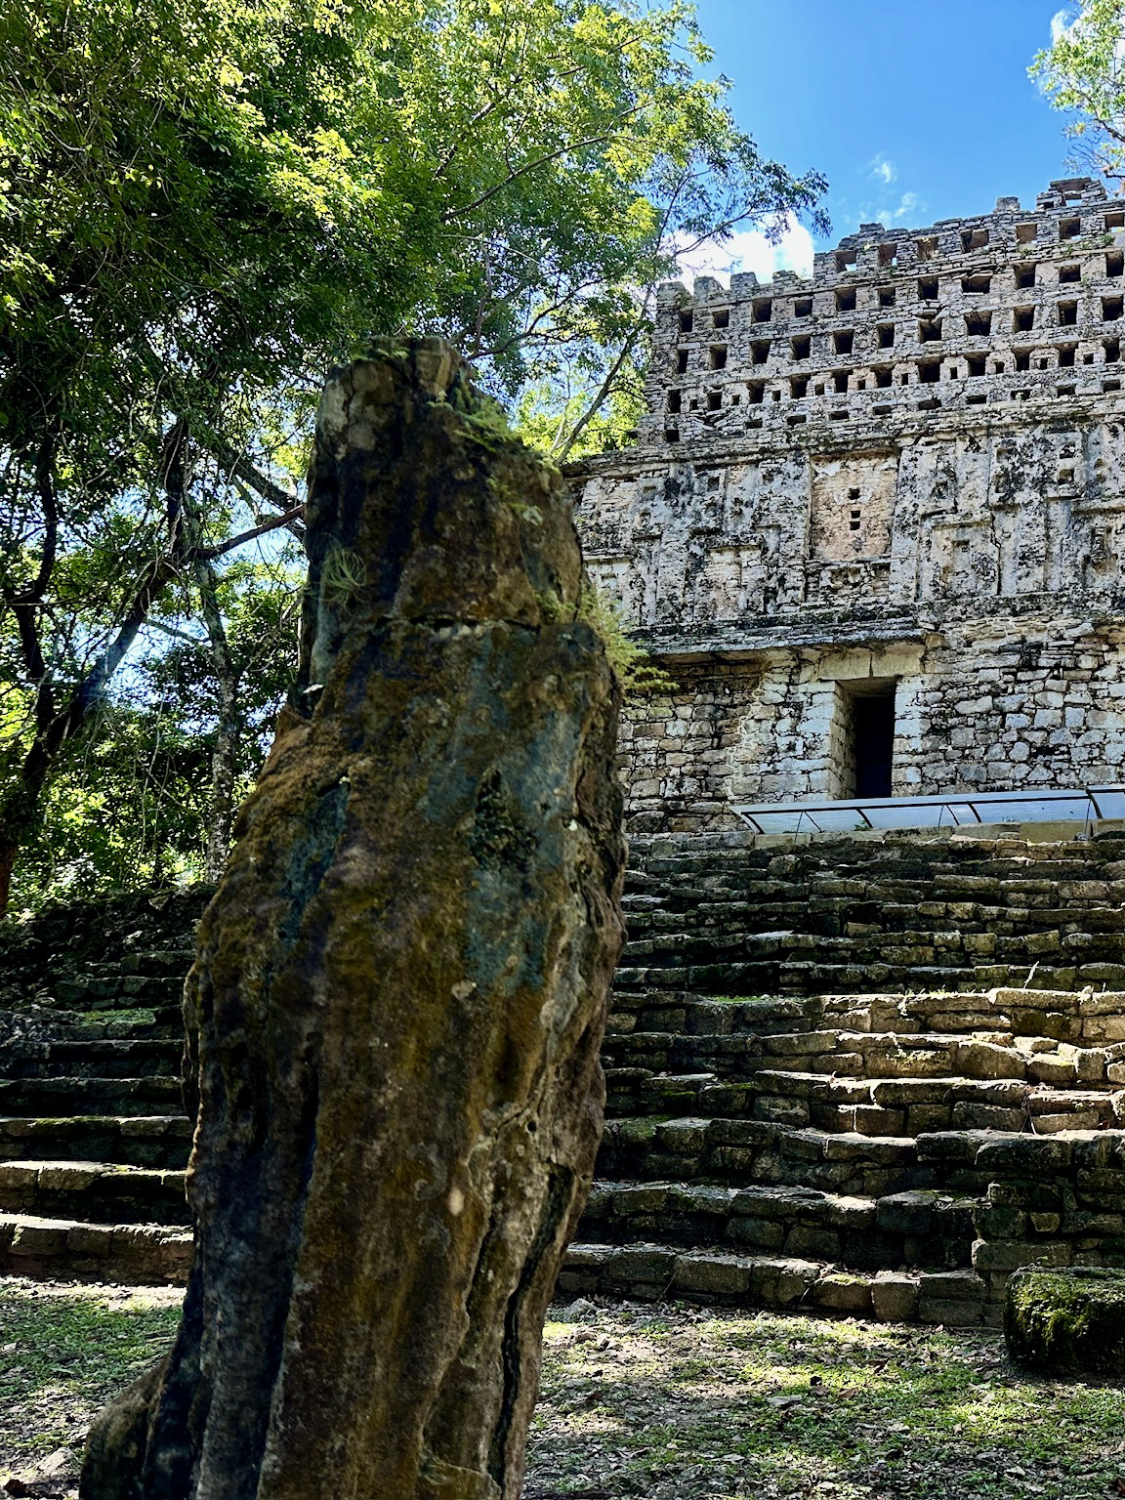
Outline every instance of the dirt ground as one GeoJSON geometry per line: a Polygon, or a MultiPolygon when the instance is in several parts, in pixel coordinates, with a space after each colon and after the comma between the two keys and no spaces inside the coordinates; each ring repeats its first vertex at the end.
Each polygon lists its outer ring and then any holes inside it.
{"type": "MultiPolygon", "coordinates": [[[[1097,1500],[1125,1496],[1125,1393],[1106,1382],[1034,1380],[1008,1364],[999,1335],[975,1331],[931,1329],[661,1305],[580,1301],[553,1309],[545,1330],[542,1390],[531,1439],[524,1500],[736,1500],[791,1500],[808,1496],[847,1500],[990,1500],[1031,1496],[1054,1500],[1097,1500]]],[[[178,1314],[178,1292],[36,1283],[0,1278],[0,1489],[11,1495],[74,1496],[85,1429],[94,1411],[168,1347],[178,1314]]]]}

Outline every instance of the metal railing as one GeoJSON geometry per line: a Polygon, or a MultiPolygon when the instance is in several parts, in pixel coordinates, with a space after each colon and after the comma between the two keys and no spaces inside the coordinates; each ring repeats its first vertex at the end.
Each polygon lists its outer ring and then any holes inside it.
{"type": "Polygon", "coordinates": [[[1125,783],[1074,789],[1049,789],[1015,792],[953,793],[941,796],[902,797],[761,804],[734,804],[732,810],[755,833],[822,832],[849,832],[870,829],[961,827],[992,823],[1061,821],[1085,823],[1104,820],[1125,819],[1125,783]]]}

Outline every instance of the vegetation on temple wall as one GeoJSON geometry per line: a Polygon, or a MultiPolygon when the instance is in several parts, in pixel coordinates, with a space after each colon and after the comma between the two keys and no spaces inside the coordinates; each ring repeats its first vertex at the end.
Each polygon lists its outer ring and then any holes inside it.
{"type": "Polygon", "coordinates": [[[587,584],[583,590],[580,613],[597,631],[603,642],[607,656],[619,679],[626,701],[672,691],[676,684],[653,657],[633,639],[627,630],[617,606],[592,584],[587,584]]]}
{"type": "Polygon", "coordinates": [[[273,0],[49,0],[0,15],[0,911],[19,849],[30,850],[18,877],[22,903],[65,881],[108,881],[221,862],[233,801],[258,764],[261,682],[276,697],[286,677],[311,414],[325,370],[382,331],[444,333],[468,351],[497,395],[518,403],[527,435],[557,455],[623,440],[647,334],[651,287],[672,268],[672,248],[770,215],[812,212],[823,183],[763,159],[724,105],[725,81],[700,77],[710,57],[683,0],[656,7],[588,0],[273,0]],[[199,697],[183,705],[161,687],[170,640],[197,663],[199,697]],[[263,583],[279,624],[254,634],[262,672],[239,668],[238,620],[255,618],[263,583]]]}

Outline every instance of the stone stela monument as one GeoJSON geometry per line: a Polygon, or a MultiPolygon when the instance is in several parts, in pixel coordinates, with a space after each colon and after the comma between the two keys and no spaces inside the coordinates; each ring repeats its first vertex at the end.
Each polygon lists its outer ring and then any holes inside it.
{"type": "Polygon", "coordinates": [[[1125,319],[1125,203],[1107,200],[1103,186],[1084,178],[1054,182],[1031,209],[1002,197],[993,212],[910,231],[867,225],[817,257],[811,281],[783,271],[767,286],[749,274],[660,288],[646,415],[635,448],[590,460],[581,473],[580,524],[591,574],[679,685],[673,696],[633,710],[622,729],[632,826],[637,832],[720,830],[739,826],[733,805],[1078,788],[1124,779],[1125,676],[1119,554],[1125,534],[1125,319]]]}
{"type": "Polygon", "coordinates": [[[599,1050],[621,930],[619,903],[624,851],[612,765],[619,696],[600,638],[579,618],[582,561],[562,478],[512,437],[448,345],[425,339],[334,372],[320,406],[307,509],[309,562],[298,679],[255,793],[243,808],[225,875],[200,924],[185,993],[187,1085],[200,1099],[186,1188],[197,1230],[182,1324],[171,1355],[99,1416],[88,1441],[82,1500],[304,1500],[314,1493],[406,1500],[515,1500],[521,1486],[527,1425],[535,1399],[543,1315],[592,1175],[605,1097],[599,1050]]]}

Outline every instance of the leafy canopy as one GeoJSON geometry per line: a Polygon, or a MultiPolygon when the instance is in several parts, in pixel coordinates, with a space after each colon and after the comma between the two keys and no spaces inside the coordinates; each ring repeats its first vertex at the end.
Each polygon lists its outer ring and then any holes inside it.
{"type": "MultiPolygon", "coordinates": [[[[78,785],[92,764],[108,786],[108,758],[141,765],[147,744],[172,745],[167,693],[153,706],[137,684],[156,682],[169,632],[215,638],[201,606],[200,555],[212,558],[229,622],[253,618],[260,571],[229,572],[237,541],[282,514],[294,530],[315,399],[328,366],[365,348],[375,333],[444,333],[468,352],[497,394],[514,401],[529,435],[559,456],[625,440],[640,391],[654,285],[673,271],[676,247],[725,235],[748,218],[780,228],[792,213],[818,218],[819,175],[796,177],[764,157],[731,117],[689,4],[590,0],[43,0],[0,8],[0,888],[13,841],[42,839],[42,809],[70,805],[57,776],[78,785]]],[[[239,776],[252,775],[259,738],[247,718],[239,776]]],[[[276,687],[290,643],[263,672],[276,687]]],[[[185,707],[184,742],[206,732],[185,707]]],[[[129,864],[119,840],[115,869],[129,864]]]]}
{"type": "Polygon", "coordinates": [[[1056,108],[1076,114],[1066,130],[1077,143],[1077,155],[1084,165],[1119,183],[1125,176],[1125,0],[1083,0],[1072,9],[1068,25],[1060,31],[1050,49],[1038,53],[1031,70],[1056,108]]]}

